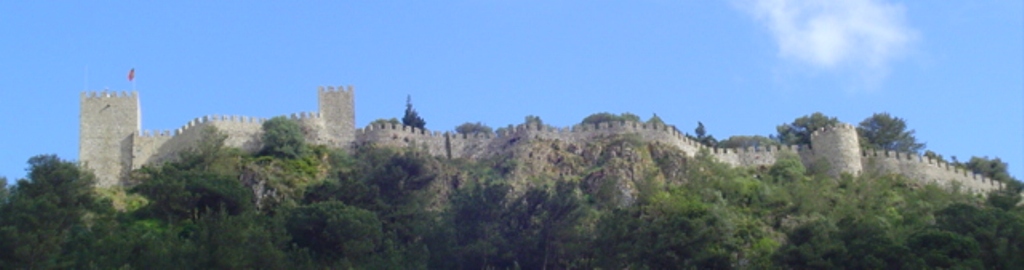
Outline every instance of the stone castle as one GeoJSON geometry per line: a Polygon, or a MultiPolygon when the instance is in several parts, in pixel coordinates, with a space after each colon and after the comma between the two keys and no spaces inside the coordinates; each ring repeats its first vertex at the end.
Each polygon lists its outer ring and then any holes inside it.
{"type": "MultiPolygon", "coordinates": [[[[354,91],[349,87],[320,87],[318,91],[319,112],[290,114],[290,119],[299,122],[305,133],[307,142],[337,148],[348,148],[358,145],[374,144],[384,146],[421,148],[433,155],[451,158],[480,158],[492,155],[509,145],[525,140],[559,140],[570,143],[583,142],[607,135],[636,134],[641,140],[677,147],[690,157],[705,149],[719,161],[735,166],[770,166],[783,155],[797,155],[807,167],[819,162],[828,162],[829,174],[836,175],[842,173],[857,174],[867,170],[901,174],[915,180],[949,187],[958,186],[969,192],[982,193],[1002,188],[1003,184],[944,163],[914,154],[860,149],[858,134],[853,126],[846,124],[816,131],[811,135],[811,145],[796,145],[731,149],[710,148],[691,140],[671,126],[633,122],[615,122],[559,128],[526,124],[501,129],[498,133],[470,135],[426,130],[400,125],[371,125],[361,129],[355,128],[354,91]]],[[[172,159],[199,141],[203,127],[212,126],[227,135],[226,144],[252,153],[261,149],[262,123],[267,119],[241,116],[206,116],[195,119],[174,131],[141,131],[139,98],[136,92],[105,92],[82,92],[81,97],[79,162],[96,174],[99,187],[121,186],[127,179],[130,171],[151,164],[157,164],[172,159]]]]}

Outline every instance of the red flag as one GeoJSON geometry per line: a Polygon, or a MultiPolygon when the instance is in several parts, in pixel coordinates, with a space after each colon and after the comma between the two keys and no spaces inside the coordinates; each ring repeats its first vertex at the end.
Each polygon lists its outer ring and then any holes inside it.
{"type": "Polygon", "coordinates": [[[135,75],[134,68],[132,68],[128,74],[128,79],[129,81],[133,81],[135,75]]]}

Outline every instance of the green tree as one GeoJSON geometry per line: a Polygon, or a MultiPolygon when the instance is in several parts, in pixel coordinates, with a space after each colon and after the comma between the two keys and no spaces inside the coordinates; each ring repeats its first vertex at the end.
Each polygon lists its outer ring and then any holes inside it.
{"type": "Polygon", "coordinates": [[[508,194],[511,190],[511,186],[503,182],[490,183],[486,182],[476,183],[465,188],[456,190],[451,200],[451,209],[448,214],[454,228],[455,246],[454,254],[459,268],[468,269],[483,269],[509,260],[503,256],[502,250],[510,250],[509,242],[503,237],[502,229],[504,224],[503,219],[506,213],[505,202],[508,194]]]}
{"type": "Polygon", "coordinates": [[[385,119],[381,118],[373,121],[369,124],[375,128],[379,128],[383,126],[386,127],[399,126],[403,123],[396,118],[385,119]]]}
{"type": "Polygon", "coordinates": [[[676,191],[667,196],[658,196],[650,204],[633,206],[626,209],[615,209],[605,214],[596,226],[596,239],[594,244],[596,264],[601,268],[612,269],[634,268],[639,269],[724,269],[731,268],[730,254],[735,251],[729,240],[732,236],[732,226],[724,222],[719,215],[712,212],[707,205],[689,196],[676,191]]]}
{"type": "Polygon", "coordinates": [[[1006,183],[1012,182],[1016,182],[1017,180],[1009,175],[1008,170],[1008,164],[1004,162],[999,158],[978,157],[976,156],[971,158],[968,162],[964,164],[965,167],[973,172],[998,181],[1006,183]]]}
{"type": "Polygon", "coordinates": [[[413,107],[411,100],[411,95],[407,97],[407,102],[405,112],[402,121],[403,125],[409,126],[421,129],[425,128],[426,123],[424,119],[420,117],[416,110],[413,107]]]}
{"type": "Polygon", "coordinates": [[[380,222],[375,213],[356,207],[350,206],[338,201],[327,201],[314,203],[296,208],[289,215],[286,227],[291,236],[293,243],[303,248],[308,248],[321,263],[345,268],[369,266],[369,257],[380,248],[383,235],[380,222]]]}
{"type": "Polygon", "coordinates": [[[422,251],[427,248],[424,240],[431,232],[431,228],[437,221],[437,213],[429,210],[430,204],[438,192],[431,188],[438,175],[432,168],[437,167],[436,159],[414,151],[398,151],[386,148],[367,147],[358,149],[353,156],[355,163],[350,170],[334,171],[332,177],[320,185],[313,186],[307,194],[305,201],[311,203],[334,200],[375,213],[380,221],[383,239],[372,264],[388,268],[408,268],[427,264],[430,254],[422,251]]]}
{"type": "Polygon", "coordinates": [[[844,243],[838,237],[838,228],[829,222],[820,220],[806,223],[797,227],[786,235],[787,239],[786,244],[780,248],[773,258],[779,267],[794,269],[834,269],[842,267],[842,261],[847,252],[844,243]]]}
{"type": "Polygon", "coordinates": [[[527,124],[533,124],[539,127],[544,126],[544,122],[542,120],[539,116],[531,115],[529,115],[525,117],[525,119],[524,123],[527,124]]]}
{"type": "Polygon", "coordinates": [[[7,187],[7,178],[5,177],[0,176],[0,205],[7,202],[7,199],[9,195],[9,191],[7,187]]]}
{"type": "Polygon", "coordinates": [[[827,127],[837,125],[841,122],[835,117],[829,117],[819,112],[815,113],[795,119],[792,123],[777,126],[777,133],[776,137],[781,143],[789,145],[810,145],[810,135],[816,130],[827,127]]]}
{"type": "Polygon", "coordinates": [[[1024,257],[1019,255],[1024,253],[1024,217],[1012,214],[1001,209],[990,208],[984,209],[967,204],[958,203],[949,206],[935,213],[935,228],[972,238],[977,244],[979,250],[978,257],[987,269],[1012,269],[1024,264],[1024,257]]]}
{"type": "Polygon", "coordinates": [[[961,235],[951,232],[933,229],[929,229],[912,235],[907,241],[907,246],[921,262],[924,266],[930,269],[984,269],[983,263],[979,260],[980,251],[977,242],[972,238],[961,235]]]}
{"type": "Polygon", "coordinates": [[[935,152],[930,150],[926,150],[924,154],[924,156],[928,158],[937,162],[948,163],[950,163],[949,162],[945,160],[943,156],[935,152]]]}
{"type": "Polygon", "coordinates": [[[805,179],[806,169],[801,161],[799,156],[793,155],[783,155],[769,168],[769,175],[777,182],[790,182],[805,179]]]}
{"type": "Polygon", "coordinates": [[[292,159],[298,158],[304,155],[309,151],[302,128],[298,123],[284,117],[279,116],[266,121],[263,125],[264,134],[262,136],[264,146],[262,154],[283,158],[292,159]]]}
{"type": "Polygon", "coordinates": [[[666,125],[666,124],[656,113],[654,114],[653,114],[651,118],[648,119],[646,123],[650,125],[666,125]]]}
{"type": "Polygon", "coordinates": [[[575,183],[564,181],[558,181],[552,191],[539,188],[533,188],[511,202],[504,222],[509,226],[505,228],[504,235],[515,235],[508,240],[515,255],[514,260],[498,267],[512,267],[516,265],[528,269],[567,268],[568,257],[576,250],[573,245],[582,241],[574,229],[582,216],[581,201],[575,183]]]}
{"type": "Polygon", "coordinates": [[[141,211],[155,218],[159,218],[171,223],[186,220],[195,220],[205,213],[211,211],[225,210],[232,215],[240,214],[254,209],[253,200],[253,193],[234,177],[216,174],[199,170],[183,170],[170,165],[159,169],[153,168],[147,168],[141,171],[146,175],[147,180],[131,190],[146,197],[151,202],[141,211]]]}
{"type": "Polygon", "coordinates": [[[582,120],[581,124],[588,124],[592,125],[600,123],[609,122],[620,122],[624,121],[637,122],[641,122],[640,118],[634,114],[628,112],[617,115],[611,113],[605,112],[597,113],[588,116],[582,120]]]}
{"type": "Polygon", "coordinates": [[[846,255],[841,258],[841,266],[853,269],[897,269],[908,263],[909,259],[901,255],[912,253],[908,249],[887,235],[889,231],[885,228],[887,224],[873,220],[844,219],[840,221],[838,225],[840,229],[837,236],[842,240],[846,248],[846,255]]]}
{"type": "Polygon", "coordinates": [[[720,148],[736,148],[759,147],[766,147],[778,145],[780,144],[778,142],[767,137],[756,135],[754,136],[732,136],[725,140],[719,141],[716,146],[720,148]]]}
{"type": "Polygon", "coordinates": [[[174,163],[178,168],[188,170],[195,170],[224,175],[235,175],[238,159],[242,154],[238,149],[226,147],[225,142],[228,136],[212,126],[208,126],[201,130],[200,138],[194,147],[192,147],[180,153],[176,162],[174,163]]]}
{"type": "Polygon", "coordinates": [[[278,269],[291,268],[286,259],[284,235],[274,235],[273,230],[260,221],[266,219],[251,211],[241,215],[228,215],[226,211],[217,211],[202,217],[196,222],[194,230],[189,233],[188,237],[196,246],[195,257],[191,258],[198,268],[209,269],[278,269]]]}
{"type": "Polygon", "coordinates": [[[1008,171],[1008,164],[998,158],[978,157],[974,156],[968,162],[963,164],[963,166],[975,173],[1003,183],[1006,188],[992,192],[987,198],[987,202],[991,205],[1003,209],[1010,209],[1015,207],[1022,199],[1020,194],[1024,189],[1024,185],[1017,179],[1011,176],[1008,171]]]}
{"type": "Polygon", "coordinates": [[[712,147],[716,146],[719,142],[713,136],[708,134],[705,127],[702,122],[698,121],[698,125],[695,129],[695,136],[691,138],[696,141],[707,146],[712,147]]]}
{"type": "Polygon", "coordinates": [[[61,256],[71,251],[65,249],[65,245],[70,241],[73,231],[86,229],[88,225],[85,220],[86,216],[92,213],[111,211],[109,203],[98,199],[93,190],[94,176],[90,173],[81,171],[75,164],[60,159],[55,155],[40,155],[29,159],[29,179],[20,179],[12,189],[6,201],[0,202],[0,268],[11,269],[39,269],[66,268],[72,266],[69,258],[61,256]]]}
{"type": "Polygon", "coordinates": [[[477,134],[475,133],[489,134],[493,133],[493,129],[486,125],[479,122],[474,123],[466,122],[456,127],[455,130],[458,134],[477,134]]]}
{"type": "Polygon", "coordinates": [[[906,121],[901,118],[892,116],[888,113],[876,113],[862,121],[857,128],[857,130],[861,138],[860,142],[862,147],[893,151],[911,153],[918,153],[925,148],[925,143],[918,143],[914,135],[915,131],[907,129],[906,121]]]}

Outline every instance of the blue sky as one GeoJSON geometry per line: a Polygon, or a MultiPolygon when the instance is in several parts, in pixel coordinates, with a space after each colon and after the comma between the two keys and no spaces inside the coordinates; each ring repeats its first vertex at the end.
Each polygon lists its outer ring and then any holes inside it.
{"type": "Polygon", "coordinates": [[[929,150],[966,160],[973,156],[998,157],[1009,163],[1012,175],[1024,176],[1024,9],[1018,0],[927,1],[848,0],[844,1],[774,0],[698,1],[452,1],[443,3],[418,1],[331,1],[288,4],[278,1],[117,1],[0,1],[0,127],[0,177],[24,178],[27,158],[52,152],[66,159],[77,160],[79,93],[84,90],[132,90],[126,76],[129,69],[136,68],[136,88],[140,93],[143,129],[174,129],[202,115],[223,114],[265,117],[315,110],[317,85],[354,85],[356,89],[356,121],[360,128],[376,118],[401,117],[407,94],[431,130],[450,130],[460,123],[480,121],[495,127],[521,123],[526,115],[538,115],[548,124],[568,127],[594,112],[632,112],[646,119],[654,113],[687,132],[701,120],[714,137],[775,134],[775,126],[818,111],[854,125],[877,111],[904,118],[929,150]]]}

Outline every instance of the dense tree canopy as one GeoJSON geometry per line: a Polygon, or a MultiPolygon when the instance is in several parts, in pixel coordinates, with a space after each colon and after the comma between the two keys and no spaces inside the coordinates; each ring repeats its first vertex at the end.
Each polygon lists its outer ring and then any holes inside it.
{"type": "Polygon", "coordinates": [[[646,122],[646,124],[653,125],[666,125],[666,124],[657,114],[653,114],[651,118],[649,118],[646,122]]]}
{"type": "Polygon", "coordinates": [[[263,151],[264,155],[270,155],[285,158],[296,158],[305,154],[308,150],[305,141],[305,136],[300,125],[295,121],[279,116],[270,119],[263,123],[263,133],[262,138],[264,146],[263,151]]]}
{"type": "Polygon", "coordinates": [[[70,257],[60,255],[72,252],[66,249],[74,239],[76,230],[84,229],[88,225],[85,217],[91,214],[109,212],[110,206],[100,201],[92,188],[95,181],[92,173],[82,172],[75,164],[60,159],[54,155],[41,155],[29,159],[29,174],[27,179],[18,180],[15,186],[11,188],[9,197],[0,203],[0,268],[15,269],[36,269],[65,268],[75,265],[70,257]]]}
{"type": "Polygon", "coordinates": [[[641,122],[640,118],[636,115],[628,112],[624,113],[618,115],[606,112],[602,112],[600,113],[596,113],[588,116],[581,121],[581,124],[595,124],[607,122],[621,122],[626,121],[637,122],[641,122]]]}
{"type": "Polygon", "coordinates": [[[788,145],[810,145],[810,135],[816,130],[840,124],[839,120],[835,117],[830,117],[816,111],[815,113],[795,119],[792,123],[785,124],[777,126],[777,133],[776,138],[782,143],[788,145]]]}
{"type": "Polygon", "coordinates": [[[767,137],[757,135],[753,136],[732,136],[727,139],[718,142],[716,146],[720,148],[730,148],[765,147],[779,145],[779,142],[767,137]]]}
{"type": "Polygon", "coordinates": [[[887,113],[877,113],[862,121],[857,128],[858,133],[861,139],[861,147],[909,153],[918,153],[925,148],[925,143],[918,143],[914,135],[915,130],[908,130],[907,125],[905,120],[901,118],[892,116],[887,113]]]}
{"type": "Polygon", "coordinates": [[[490,127],[480,122],[472,123],[468,122],[460,125],[455,128],[455,131],[459,134],[472,134],[479,133],[488,134],[493,133],[493,129],[490,127]]]}
{"type": "Polygon", "coordinates": [[[400,127],[403,123],[396,118],[385,119],[381,118],[373,121],[372,121],[370,125],[376,127],[380,127],[382,126],[387,127],[391,127],[395,126],[400,127]]]}

